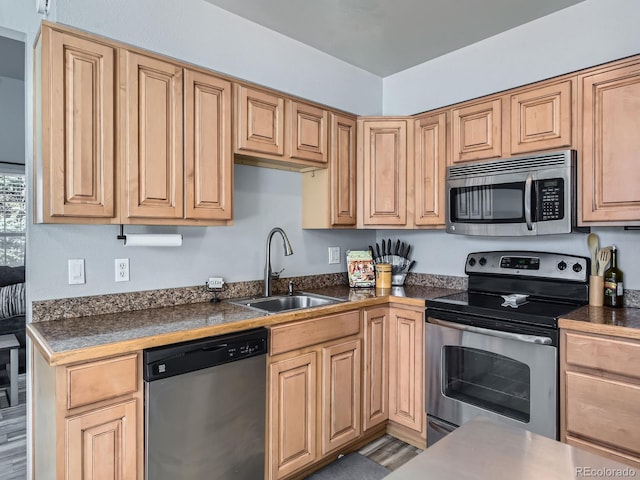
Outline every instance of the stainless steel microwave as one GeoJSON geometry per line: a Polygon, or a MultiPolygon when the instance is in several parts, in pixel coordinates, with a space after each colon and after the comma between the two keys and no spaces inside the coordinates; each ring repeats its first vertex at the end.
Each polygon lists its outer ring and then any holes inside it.
{"type": "Polygon", "coordinates": [[[447,167],[446,184],[446,232],[456,234],[494,236],[514,236],[570,233],[576,222],[576,150],[563,150],[490,161],[447,167]]]}

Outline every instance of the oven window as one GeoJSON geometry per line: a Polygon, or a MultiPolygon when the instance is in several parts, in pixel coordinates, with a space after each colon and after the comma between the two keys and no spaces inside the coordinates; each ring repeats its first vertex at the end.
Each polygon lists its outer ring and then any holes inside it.
{"type": "Polygon", "coordinates": [[[443,351],[443,383],[442,387],[444,395],[450,398],[488,410],[522,422],[528,423],[530,418],[530,368],[525,364],[504,356],[483,350],[456,346],[444,346],[443,351]]]}

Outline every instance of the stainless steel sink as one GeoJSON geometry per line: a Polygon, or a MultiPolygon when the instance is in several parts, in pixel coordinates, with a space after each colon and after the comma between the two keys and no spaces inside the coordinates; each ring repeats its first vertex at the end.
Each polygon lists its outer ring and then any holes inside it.
{"type": "Polygon", "coordinates": [[[292,295],[283,295],[267,297],[257,297],[245,299],[233,300],[229,300],[229,303],[272,314],[295,310],[310,308],[338,303],[342,302],[345,300],[321,295],[302,292],[299,292],[292,295]]]}

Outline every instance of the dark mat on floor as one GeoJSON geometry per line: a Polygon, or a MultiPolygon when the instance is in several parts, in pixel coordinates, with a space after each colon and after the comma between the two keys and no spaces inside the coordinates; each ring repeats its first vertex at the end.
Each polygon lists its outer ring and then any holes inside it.
{"type": "Polygon", "coordinates": [[[366,457],[356,452],[354,452],[343,457],[311,475],[305,480],[379,480],[388,475],[391,471],[366,457]]]}

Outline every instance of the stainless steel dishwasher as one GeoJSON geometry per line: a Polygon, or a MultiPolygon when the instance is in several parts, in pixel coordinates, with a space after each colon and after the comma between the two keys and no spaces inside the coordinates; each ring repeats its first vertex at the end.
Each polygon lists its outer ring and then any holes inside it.
{"type": "Polygon", "coordinates": [[[144,350],[145,412],[145,475],[147,480],[258,479],[264,476],[267,329],[261,328],[251,330],[144,350]]]}

